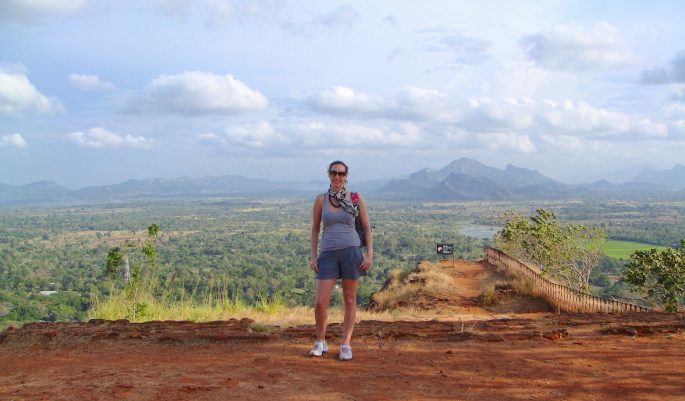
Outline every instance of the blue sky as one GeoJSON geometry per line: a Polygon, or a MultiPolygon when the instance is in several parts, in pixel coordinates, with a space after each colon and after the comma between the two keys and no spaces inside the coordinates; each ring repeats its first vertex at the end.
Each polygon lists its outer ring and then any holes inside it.
{"type": "Polygon", "coordinates": [[[368,1],[349,2],[317,1],[152,0],[132,2],[92,0],[5,0],[0,3],[0,183],[23,184],[47,178],[70,188],[118,182],[131,178],[239,175],[279,180],[323,179],[327,163],[337,158],[349,162],[352,181],[405,175],[423,167],[438,168],[459,157],[469,157],[502,169],[508,163],[532,169],[565,182],[589,182],[635,166],[671,167],[685,161],[685,9],[679,1],[478,1],[368,1]]]}

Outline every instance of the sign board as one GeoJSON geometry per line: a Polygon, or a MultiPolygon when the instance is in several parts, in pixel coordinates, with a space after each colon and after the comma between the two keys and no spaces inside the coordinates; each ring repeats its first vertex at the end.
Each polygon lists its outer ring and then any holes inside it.
{"type": "Polygon", "coordinates": [[[437,254],[442,255],[449,255],[453,254],[454,250],[454,245],[452,244],[438,243],[437,242],[436,247],[437,254]]]}

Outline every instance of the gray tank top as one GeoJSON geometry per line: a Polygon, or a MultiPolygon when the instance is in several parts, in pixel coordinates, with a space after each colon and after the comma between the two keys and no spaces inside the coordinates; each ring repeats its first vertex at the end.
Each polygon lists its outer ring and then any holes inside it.
{"type": "Polygon", "coordinates": [[[360,246],[360,240],[355,228],[354,216],[348,212],[343,208],[333,208],[329,202],[329,194],[324,194],[322,213],[323,231],[319,247],[320,252],[336,250],[356,246],[360,246]]]}

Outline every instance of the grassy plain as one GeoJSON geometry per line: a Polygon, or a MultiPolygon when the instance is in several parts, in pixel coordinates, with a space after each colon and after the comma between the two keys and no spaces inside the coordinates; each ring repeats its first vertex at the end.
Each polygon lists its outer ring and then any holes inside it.
{"type": "Polygon", "coordinates": [[[606,256],[616,259],[628,260],[631,254],[637,251],[653,249],[656,249],[660,251],[668,248],[668,247],[660,245],[628,241],[612,240],[607,240],[604,248],[604,252],[606,256]]]}

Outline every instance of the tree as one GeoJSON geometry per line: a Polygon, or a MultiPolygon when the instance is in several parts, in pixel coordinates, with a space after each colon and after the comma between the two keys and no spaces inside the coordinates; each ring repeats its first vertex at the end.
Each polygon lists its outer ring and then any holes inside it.
{"type": "Polygon", "coordinates": [[[516,213],[508,212],[504,228],[494,236],[495,244],[503,251],[513,257],[540,265],[543,272],[577,290],[588,293],[590,276],[593,268],[597,263],[603,252],[603,247],[606,237],[604,230],[599,227],[589,228],[581,224],[574,223],[564,224],[558,222],[554,213],[541,208],[528,219],[516,213]]]}
{"type": "MultiPolygon", "coordinates": [[[[548,270],[555,265],[559,258],[558,244],[564,240],[561,226],[557,221],[554,213],[541,208],[536,210],[536,214],[528,219],[512,212],[507,213],[508,217],[504,227],[495,237],[496,243],[506,252],[515,257],[521,258],[541,265],[548,270]]],[[[562,272],[555,272],[556,276],[562,272]]]]}
{"type": "Polygon", "coordinates": [[[115,279],[117,276],[121,267],[124,265],[125,256],[120,247],[113,247],[108,251],[107,258],[106,268],[105,272],[110,278],[115,279]]]}
{"type": "Polygon", "coordinates": [[[679,248],[669,248],[659,252],[655,249],[639,251],[633,253],[624,273],[624,279],[633,286],[630,291],[646,295],[650,299],[662,305],[667,312],[677,312],[679,304],[685,292],[685,239],[681,239],[679,248]]]}
{"type": "Polygon", "coordinates": [[[561,255],[563,256],[560,260],[561,270],[569,273],[568,281],[575,280],[573,287],[585,293],[589,293],[589,283],[591,274],[593,269],[597,264],[604,251],[604,244],[606,240],[606,235],[603,229],[597,226],[590,228],[581,224],[570,223],[562,227],[562,231],[564,240],[558,244],[562,248],[561,255]]]}
{"type": "MultiPolygon", "coordinates": [[[[131,281],[131,275],[129,269],[129,257],[137,251],[138,247],[136,243],[130,239],[126,239],[122,246],[113,247],[108,251],[106,267],[105,273],[114,280],[120,272],[122,267],[124,267],[124,275],[127,282],[131,281]]],[[[147,229],[148,233],[148,237],[139,249],[145,257],[145,260],[149,266],[154,266],[156,259],[156,250],[154,243],[159,231],[159,226],[156,224],[151,224],[147,229]]],[[[141,270],[140,264],[135,264],[133,275],[134,280],[139,277],[141,270]]]]}
{"type": "Polygon", "coordinates": [[[155,265],[156,256],[157,252],[154,246],[154,242],[159,231],[159,225],[153,224],[147,228],[148,237],[140,248],[137,243],[129,239],[125,240],[123,246],[111,248],[108,252],[107,256],[106,273],[114,280],[119,274],[123,265],[124,269],[124,275],[126,279],[126,285],[123,291],[124,297],[124,307],[127,311],[126,316],[129,318],[134,319],[145,316],[148,309],[148,305],[145,301],[145,296],[151,293],[153,282],[152,277],[153,271],[146,271],[146,278],[143,278],[142,263],[138,262],[134,259],[133,268],[132,273],[129,268],[129,263],[130,257],[137,254],[138,258],[141,256],[138,252],[143,254],[144,261],[148,267],[153,268],[155,265]]]}

